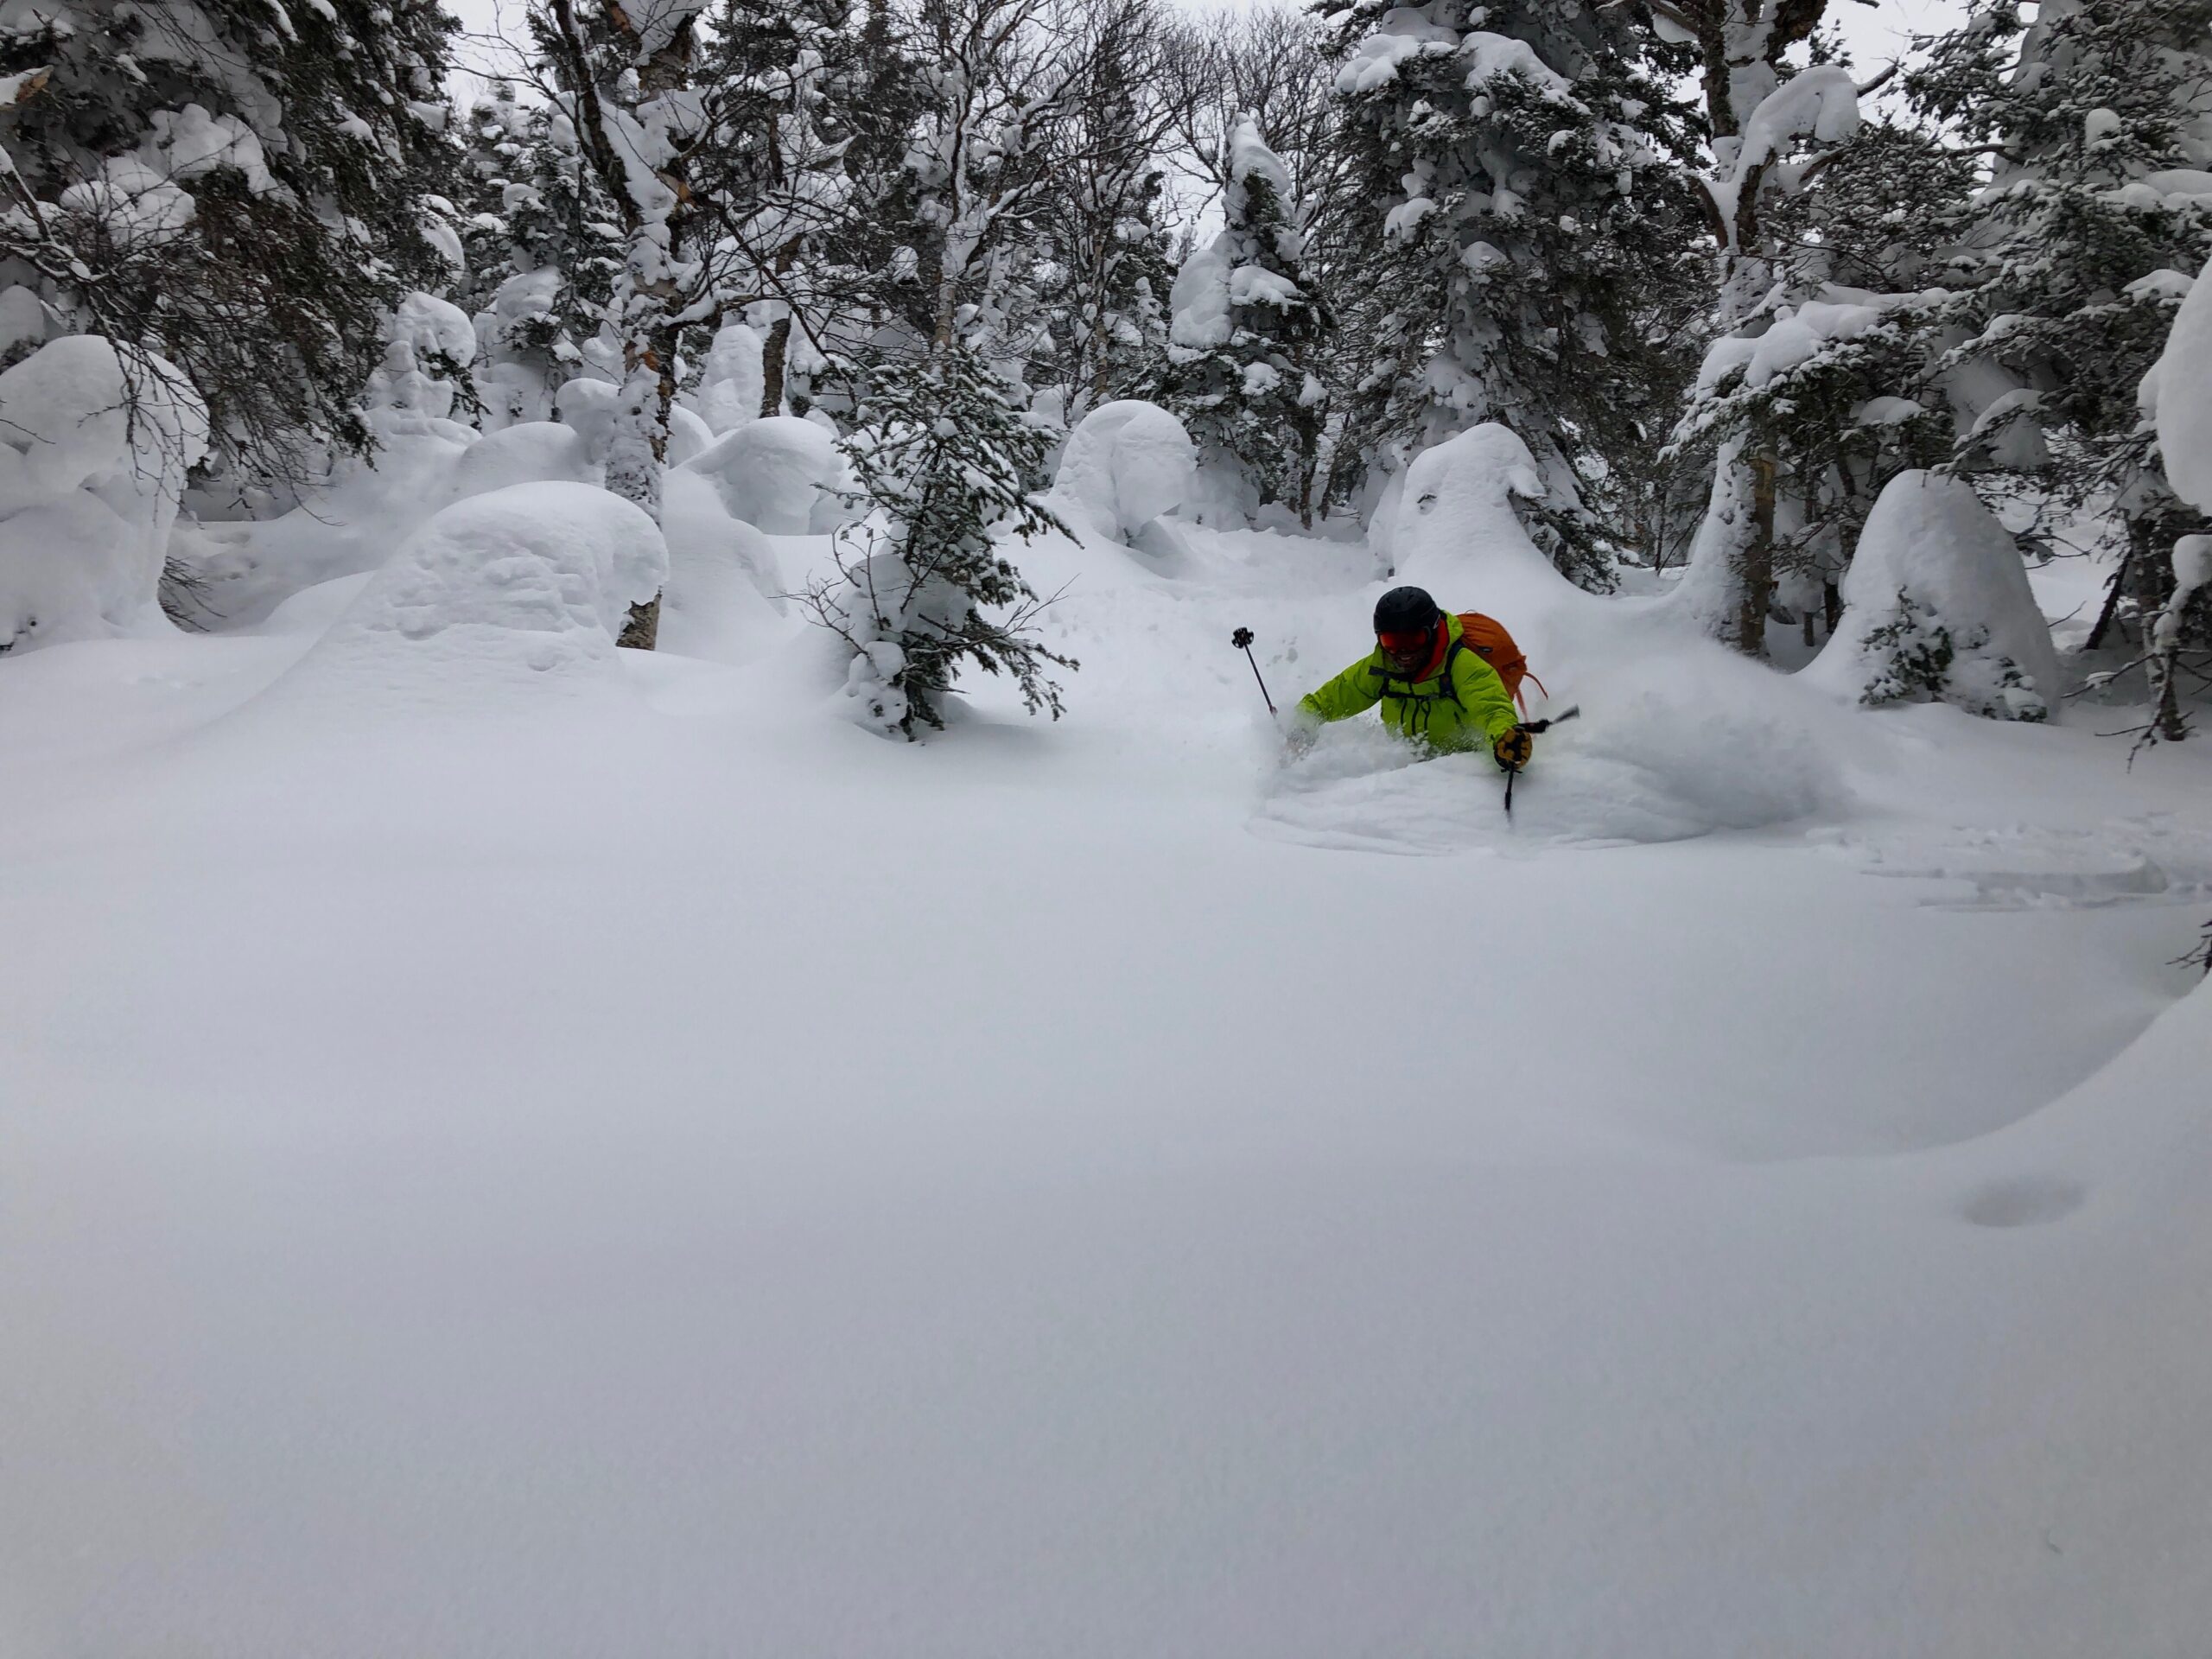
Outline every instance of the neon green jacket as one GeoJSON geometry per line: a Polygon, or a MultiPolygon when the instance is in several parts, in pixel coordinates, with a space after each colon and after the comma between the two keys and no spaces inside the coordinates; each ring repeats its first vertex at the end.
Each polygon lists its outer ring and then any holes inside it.
{"type": "Polygon", "coordinates": [[[1397,677],[1378,649],[1300,700],[1300,708],[1326,722],[1354,717],[1381,702],[1381,717],[1408,739],[1422,741],[1443,752],[1485,749],[1513,728],[1520,717],[1497,671],[1471,648],[1453,649],[1464,632],[1458,616],[1446,613],[1447,671],[1413,683],[1397,677]]]}

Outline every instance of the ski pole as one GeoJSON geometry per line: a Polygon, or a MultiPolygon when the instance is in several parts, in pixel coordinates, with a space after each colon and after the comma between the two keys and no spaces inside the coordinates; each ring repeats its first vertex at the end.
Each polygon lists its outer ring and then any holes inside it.
{"type": "MultiPolygon", "coordinates": [[[[1534,721],[1517,722],[1515,730],[1534,735],[1544,733],[1553,727],[1579,717],[1580,712],[1579,705],[1573,705],[1557,715],[1534,721]]],[[[1508,768],[1508,781],[1504,798],[1504,810],[1510,818],[1515,782],[1522,768],[1517,765],[1508,768]]]]}
{"type": "Polygon", "coordinates": [[[1271,715],[1275,715],[1277,711],[1268,691],[1250,649],[1255,637],[1251,630],[1245,627],[1238,627],[1232,635],[1232,645],[1243,651],[1250,664],[1271,715]]]}

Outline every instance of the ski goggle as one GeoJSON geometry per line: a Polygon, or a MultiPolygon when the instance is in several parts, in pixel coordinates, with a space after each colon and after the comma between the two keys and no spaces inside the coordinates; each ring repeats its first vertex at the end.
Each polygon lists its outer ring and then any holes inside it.
{"type": "Polygon", "coordinates": [[[1395,656],[1404,656],[1427,650],[1433,643],[1434,630],[1431,628],[1414,632],[1385,632],[1377,634],[1378,645],[1384,652],[1395,656]]]}

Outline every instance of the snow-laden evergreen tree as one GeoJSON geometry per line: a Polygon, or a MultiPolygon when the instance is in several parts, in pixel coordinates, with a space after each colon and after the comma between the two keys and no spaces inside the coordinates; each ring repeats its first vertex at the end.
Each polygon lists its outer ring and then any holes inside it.
{"type": "Polygon", "coordinates": [[[1524,439],[1544,471],[1550,502],[1535,531],[1562,570],[1588,587],[1610,585],[1610,560],[1584,493],[1611,458],[1632,451],[1663,418],[1643,404],[1653,304],[1696,282],[1686,173],[1688,135],[1675,94],[1655,67],[1638,6],[1595,7],[1573,0],[1432,0],[1421,7],[1357,7],[1339,15],[1338,92],[1347,102],[1344,132],[1357,159],[1364,213],[1357,234],[1379,251],[1364,276],[1389,306],[1356,415],[1363,448],[1381,465],[1483,421],[1503,422],[1524,439]]]}
{"type": "MultiPolygon", "coordinates": [[[[1652,7],[1653,27],[1662,39],[1685,48],[1700,76],[1711,155],[1698,184],[1714,247],[1719,294],[1710,333],[1718,339],[1700,374],[1697,398],[1704,404],[1733,372],[1748,386],[1763,377],[1758,342],[1786,308],[1796,315],[1796,335],[1819,331],[1822,315],[1791,303],[1779,206],[1839,159],[1860,132],[1859,90],[1847,68],[1835,61],[1795,61],[1791,53],[1815,37],[1828,0],[1667,0],[1652,7]]],[[[1777,537],[1789,529],[1789,511],[1780,505],[1781,441],[1760,407],[1734,411],[1748,418],[1703,425],[1733,425],[1713,454],[1711,491],[1677,600],[1708,632],[1748,654],[1764,657],[1775,588],[1777,537]]],[[[1696,430],[1708,409],[1693,409],[1690,427],[1696,430]]]]}
{"type": "Polygon", "coordinates": [[[1001,535],[1022,540],[1063,527],[1031,499],[1028,486],[1047,441],[1014,405],[1007,383],[973,349],[956,341],[925,358],[895,362],[875,375],[863,428],[843,446],[855,483],[855,501],[871,509],[866,519],[838,534],[838,575],[815,581],[805,595],[812,614],[854,648],[846,689],[859,722],[886,735],[943,727],[945,698],[964,662],[1014,680],[1030,712],[1061,713],[1061,692],[1047,669],[1076,664],[1043,647],[1033,631],[1039,598],[1001,550],[1001,535]]]}
{"type": "Polygon", "coordinates": [[[1311,524],[1311,488],[1327,393],[1309,364],[1330,321],[1317,298],[1306,257],[1307,244],[1288,170],[1263,140],[1252,114],[1236,116],[1224,140],[1224,229],[1209,247],[1186,258],[1173,288],[1173,319],[1160,400],[1179,416],[1199,448],[1202,467],[1238,478],[1247,512],[1261,503],[1287,501],[1311,524]]]}
{"type": "MultiPolygon", "coordinates": [[[[1961,29],[1937,40],[1909,84],[1919,105],[1994,158],[1991,180],[1974,203],[1946,283],[1957,295],[1941,319],[1958,341],[1936,366],[1967,425],[1959,459],[1990,487],[2044,490],[2064,511],[2100,497],[2116,502],[2125,540],[2120,566],[2091,643],[2101,643],[2117,619],[2148,629],[2175,588],[2171,550],[2178,538],[2207,529],[2205,515],[2176,497],[2137,404],[2137,387],[2158,357],[2190,276],[2212,252],[2212,0],[2043,0],[2031,26],[2016,3],[1980,4],[1961,29]]],[[[2177,740],[2185,729],[2177,688],[2152,651],[2155,734],[2177,740]]]]}
{"type": "Polygon", "coordinates": [[[616,212],[580,151],[572,121],[548,105],[522,103],[503,86],[499,96],[476,104],[466,122],[464,240],[469,276],[459,300],[475,315],[481,354],[475,379],[485,425],[492,430],[518,421],[549,419],[559,386],[581,375],[619,378],[620,349],[607,334],[607,308],[624,257],[616,212]]]}
{"type": "Polygon", "coordinates": [[[1944,459],[1950,444],[1950,419],[1942,401],[1923,385],[1948,236],[1974,183],[1972,161],[1936,133],[1891,120],[1867,124],[1808,172],[1796,194],[1780,195],[1765,208],[1766,232],[1775,249],[1757,317],[1715,344],[1693,386],[1676,441],[1686,454],[1762,442],[1774,466],[1769,613],[1797,615],[1810,645],[1822,618],[1832,630],[1842,605],[1839,586],[1870,509],[1892,476],[1944,459]]]}
{"type": "Polygon", "coordinates": [[[234,0],[71,0],[71,3],[0,9],[0,289],[22,284],[48,308],[51,333],[95,333],[174,361],[207,403],[217,461],[249,490],[256,479],[296,480],[317,469],[327,446],[361,448],[369,440],[356,400],[385,348],[381,319],[409,289],[440,289],[456,277],[461,252],[448,213],[454,156],[442,86],[452,22],[432,0],[326,0],[296,10],[234,0]]]}

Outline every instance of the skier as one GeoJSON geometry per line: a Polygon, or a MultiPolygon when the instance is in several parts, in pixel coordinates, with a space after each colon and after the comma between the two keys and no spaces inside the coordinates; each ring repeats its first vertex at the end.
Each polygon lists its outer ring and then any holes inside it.
{"type": "Polygon", "coordinates": [[[1443,752],[1462,752],[1486,744],[1501,769],[1511,772],[1527,765],[1533,753],[1534,736],[1518,728],[1518,714],[1504,683],[1491,665],[1465,641],[1459,617],[1442,612],[1427,591],[1402,586],[1383,594],[1373,613],[1377,649],[1302,699],[1289,715],[1289,740],[1295,751],[1309,746],[1322,723],[1353,717],[1381,702],[1382,719],[1405,736],[1443,752]]]}

